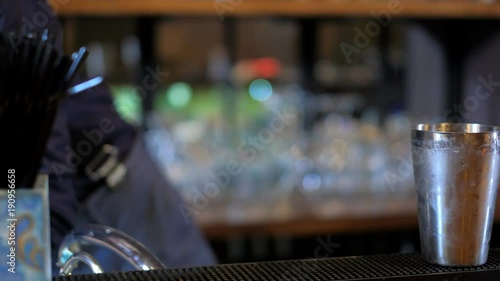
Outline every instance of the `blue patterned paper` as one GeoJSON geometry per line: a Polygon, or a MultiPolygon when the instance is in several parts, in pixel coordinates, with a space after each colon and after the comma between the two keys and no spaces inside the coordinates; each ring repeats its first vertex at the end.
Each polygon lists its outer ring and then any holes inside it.
{"type": "Polygon", "coordinates": [[[50,252],[48,190],[46,177],[42,177],[45,182],[39,187],[30,189],[18,188],[15,189],[15,217],[9,216],[7,190],[0,190],[0,280],[11,281],[47,281],[51,279],[51,265],[50,252]],[[12,264],[8,265],[10,249],[14,245],[9,245],[8,240],[10,232],[8,227],[11,223],[15,223],[15,273],[12,272],[12,264]]]}

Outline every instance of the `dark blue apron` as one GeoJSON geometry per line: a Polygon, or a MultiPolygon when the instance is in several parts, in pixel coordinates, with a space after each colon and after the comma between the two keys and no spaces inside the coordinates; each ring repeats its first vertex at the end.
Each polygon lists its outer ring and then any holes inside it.
{"type": "MultiPolygon", "coordinates": [[[[91,224],[97,224],[109,226],[118,229],[131,236],[143,244],[150,250],[168,267],[185,267],[211,265],[216,262],[214,255],[205,239],[194,222],[186,223],[181,214],[178,207],[182,202],[182,198],[166,179],[148,154],[142,137],[138,136],[136,143],[124,163],[127,169],[127,173],[122,182],[112,189],[104,186],[95,191],[85,203],[83,210],[80,215],[78,225],[91,224]]],[[[89,251],[101,264],[105,272],[134,270],[131,266],[125,263],[121,258],[107,250],[100,248],[94,248],[89,251]]]]}

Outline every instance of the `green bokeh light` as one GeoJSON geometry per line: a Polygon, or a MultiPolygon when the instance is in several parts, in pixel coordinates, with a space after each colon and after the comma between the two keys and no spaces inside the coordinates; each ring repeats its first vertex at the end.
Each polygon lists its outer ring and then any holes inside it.
{"type": "Polygon", "coordinates": [[[175,83],[174,83],[168,88],[166,93],[167,97],[167,101],[172,107],[176,107],[178,108],[183,107],[189,104],[190,101],[192,96],[192,89],[190,85],[186,83],[182,82],[177,82],[175,83]]]}
{"type": "Polygon", "coordinates": [[[134,123],[140,123],[142,118],[142,102],[138,92],[134,87],[130,86],[112,86],[111,88],[114,98],[114,105],[117,111],[123,119],[129,122],[134,123]]]}

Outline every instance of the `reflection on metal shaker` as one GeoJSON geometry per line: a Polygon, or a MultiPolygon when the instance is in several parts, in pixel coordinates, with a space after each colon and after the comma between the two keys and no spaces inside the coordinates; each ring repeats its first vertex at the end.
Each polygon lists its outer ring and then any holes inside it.
{"type": "Polygon", "coordinates": [[[498,181],[500,170],[500,127],[476,124],[443,123],[439,124],[421,124],[414,127],[412,131],[412,154],[418,205],[418,214],[422,257],[429,262],[445,266],[474,266],[486,263],[497,195],[498,181]]]}

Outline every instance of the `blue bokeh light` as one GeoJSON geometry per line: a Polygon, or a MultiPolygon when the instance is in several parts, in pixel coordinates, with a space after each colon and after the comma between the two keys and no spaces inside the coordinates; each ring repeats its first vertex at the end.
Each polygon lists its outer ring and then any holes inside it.
{"type": "Polygon", "coordinates": [[[270,82],[264,79],[257,79],[253,81],[252,81],[249,86],[249,91],[250,95],[254,100],[262,102],[267,100],[272,96],[273,90],[272,86],[270,82]]]}

